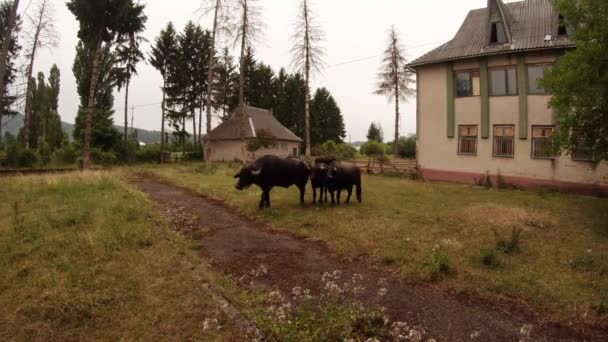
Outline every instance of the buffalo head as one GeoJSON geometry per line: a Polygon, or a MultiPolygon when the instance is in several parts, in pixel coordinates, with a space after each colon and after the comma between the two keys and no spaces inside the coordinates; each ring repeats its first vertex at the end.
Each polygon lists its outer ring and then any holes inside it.
{"type": "Polygon", "coordinates": [[[235,179],[239,179],[238,183],[236,184],[235,189],[242,190],[250,186],[255,183],[256,178],[261,174],[263,168],[259,167],[259,168],[254,165],[249,165],[251,166],[246,166],[241,169],[234,177],[235,179]]]}

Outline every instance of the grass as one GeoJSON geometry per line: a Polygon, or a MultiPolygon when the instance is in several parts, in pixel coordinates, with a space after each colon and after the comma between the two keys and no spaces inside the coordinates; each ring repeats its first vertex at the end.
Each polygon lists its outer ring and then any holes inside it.
{"type": "Polygon", "coordinates": [[[0,178],[0,289],[0,340],[186,340],[229,340],[234,332],[231,323],[226,321],[217,305],[205,293],[201,279],[209,279],[212,275],[194,252],[190,243],[168,229],[168,223],[158,217],[152,203],[111,174],[90,172],[61,175],[0,178]],[[217,319],[223,330],[204,329],[204,319],[217,319]]]}
{"type": "MultiPolygon", "coordinates": [[[[343,257],[351,258],[362,256],[393,269],[404,279],[416,281],[430,281],[438,275],[427,266],[437,245],[445,255],[441,258],[449,261],[449,270],[440,281],[441,286],[456,291],[470,293],[490,298],[506,298],[521,301],[564,319],[580,318],[591,309],[604,306],[608,295],[608,200],[564,194],[529,191],[493,190],[453,184],[435,184],[385,177],[363,177],[363,204],[337,207],[299,206],[296,189],[274,189],[271,194],[272,209],[261,212],[257,210],[260,192],[255,186],[242,193],[234,189],[236,168],[223,165],[207,170],[196,164],[163,166],[147,166],[138,169],[152,172],[174,183],[222,200],[252,215],[258,215],[278,228],[297,234],[324,240],[343,257]],[[520,251],[511,255],[500,252],[500,267],[488,269],[479,250],[495,250],[498,236],[511,237],[520,251]],[[590,251],[594,266],[582,273],[571,263],[582,251],[590,251]]],[[[310,202],[310,189],[307,198],[310,202]]]]}

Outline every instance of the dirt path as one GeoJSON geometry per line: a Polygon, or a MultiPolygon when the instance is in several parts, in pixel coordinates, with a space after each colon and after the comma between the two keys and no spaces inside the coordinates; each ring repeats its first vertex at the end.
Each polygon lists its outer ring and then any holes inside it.
{"type": "Polygon", "coordinates": [[[532,324],[534,338],[540,340],[589,340],[603,332],[582,332],[559,324],[547,322],[527,311],[457,295],[450,295],[429,286],[406,284],[387,273],[370,266],[364,261],[345,261],[338,258],[323,243],[295,237],[285,233],[272,232],[268,227],[247,218],[219,202],[167,184],[148,176],[141,175],[132,182],[154,200],[166,207],[178,226],[186,232],[195,232],[200,229],[210,230],[202,239],[205,255],[210,258],[214,266],[238,279],[253,269],[264,266],[269,270],[265,276],[256,279],[257,286],[262,286],[290,293],[294,286],[311,289],[316,294],[320,289],[322,276],[325,272],[342,271],[344,277],[350,277],[355,273],[363,274],[366,291],[362,297],[367,306],[376,304],[386,307],[391,319],[395,321],[403,321],[424,327],[430,336],[438,340],[453,341],[471,340],[471,335],[475,333],[477,341],[518,341],[521,327],[525,324],[532,324]],[[376,284],[381,277],[388,281],[388,294],[383,297],[378,297],[376,284]],[[180,215],[171,214],[179,211],[180,215]]]}

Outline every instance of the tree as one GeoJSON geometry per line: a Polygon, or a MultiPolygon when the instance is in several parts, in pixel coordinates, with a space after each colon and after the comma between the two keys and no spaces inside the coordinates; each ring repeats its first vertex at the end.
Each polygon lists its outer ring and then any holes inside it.
{"type": "Polygon", "coordinates": [[[78,34],[79,38],[89,46],[92,53],[93,66],[91,70],[91,79],[87,105],[83,151],[83,168],[90,168],[90,150],[93,116],[94,112],[96,88],[99,77],[99,71],[100,57],[103,43],[112,44],[116,39],[120,41],[124,37],[141,32],[145,29],[147,18],[144,14],[145,5],[139,3],[135,4],[133,0],[100,0],[96,1],[84,0],[69,0],[67,7],[74,15],[81,25],[78,34]]]}
{"type": "Polygon", "coordinates": [[[256,152],[262,149],[267,149],[275,147],[277,143],[276,137],[266,130],[262,129],[256,131],[256,136],[248,142],[247,147],[247,151],[250,152],[252,158],[254,158],[255,152],[256,152]]]}
{"type": "Polygon", "coordinates": [[[94,114],[89,125],[88,111],[89,95],[92,73],[94,52],[81,41],[76,48],[76,56],[73,67],[73,73],[76,80],[77,88],[80,99],[80,106],[76,117],[73,135],[76,142],[81,146],[85,145],[87,131],[90,127],[90,145],[107,151],[115,148],[121,140],[121,135],[114,127],[113,116],[114,98],[113,91],[117,82],[118,74],[115,68],[116,64],[116,57],[107,44],[98,52],[99,58],[97,65],[99,78],[94,92],[94,114]]]}
{"type": "Polygon", "coordinates": [[[370,140],[361,146],[361,153],[368,156],[369,160],[368,161],[367,172],[370,173],[376,160],[380,159],[384,157],[386,152],[386,146],[380,142],[370,140]]]}
{"type": "Polygon", "coordinates": [[[17,98],[9,93],[9,85],[12,85],[15,81],[17,73],[17,69],[15,63],[17,61],[21,47],[18,42],[21,25],[21,19],[17,16],[12,20],[13,10],[17,8],[6,1],[0,4],[0,23],[3,33],[1,37],[3,51],[6,45],[6,52],[6,58],[0,57],[0,81],[0,132],[2,132],[2,120],[4,115],[16,115],[16,111],[10,110],[17,98]],[[10,31],[10,39],[6,40],[4,39],[10,31]]]}
{"type": "MultiPolygon", "coordinates": [[[[36,54],[39,49],[56,47],[58,44],[58,33],[55,27],[54,8],[52,4],[49,0],[41,0],[35,12],[35,16],[27,16],[30,26],[25,35],[28,46],[27,53],[29,60],[27,71],[27,80],[32,78],[36,54]]],[[[32,82],[28,82],[26,93],[26,103],[24,117],[24,136],[29,137],[29,133],[32,116],[32,82]]],[[[29,148],[30,142],[27,138],[25,141],[25,147],[29,148]]]]}
{"type": "Polygon", "coordinates": [[[20,134],[25,142],[27,142],[31,148],[37,148],[50,152],[61,145],[63,138],[63,132],[59,115],[57,112],[60,76],[58,67],[54,65],[50,73],[48,80],[48,85],[45,81],[45,76],[42,72],[38,73],[37,79],[30,80],[31,98],[30,129],[26,130],[25,125],[22,129],[20,134]]]}
{"type": "Polygon", "coordinates": [[[10,74],[11,65],[10,61],[12,53],[13,41],[13,36],[16,43],[18,35],[15,34],[17,33],[18,21],[17,11],[19,4],[19,0],[14,0],[12,5],[8,2],[4,2],[1,4],[2,18],[2,49],[0,53],[0,133],[2,124],[1,123],[4,111],[4,106],[5,102],[4,98],[10,79],[10,77],[6,77],[10,74]]]}
{"type": "Polygon", "coordinates": [[[380,143],[382,143],[384,139],[383,132],[383,131],[380,125],[376,125],[376,124],[372,122],[368,130],[367,137],[368,141],[374,141],[380,143]]]}
{"type": "Polygon", "coordinates": [[[120,65],[118,81],[117,85],[119,90],[124,87],[125,92],[124,111],[124,136],[123,136],[125,147],[128,141],[128,108],[129,88],[132,77],[137,75],[137,64],[145,60],[144,54],[141,50],[141,44],[148,41],[145,38],[134,33],[130,33],[124,40],[120,42],[116,49],[117,63],[120,65]]]}
{"type": "Polygon", "coordinates": [[[169,72],[170,64],[177,58],[177,34],[172,23],[169,23],[160,33],[152,47],[149,59],[150,64],[154,67],[161,73],[163,80],[163,85],[162,89],[163,93],[163,97],[161,107],[161,135],[160,162],[163,163],[164,161],[165,143],[166,145],[165,136],[166,100],[167,88],[167,79],[169,72]]]}
{"type": "MultiPolygon", "coordinates": [[[[401,100],[407,102],[408,98],[414,96],[415,92],[411,87],[414,82],[412,72],[408,69],[405,55],[405,51],[400,38],[393,25],[389,32],[389,40],[387,49],[385,50],[378,78],[379,79],[375,93],[379,95],[385,95],[390,100],[395,100],[395,130],[394,141],[397,141],[399,137],[399,125],[400,121],[399,104],[401,100]]],[[[399,155],[396,143],[393,149],[394,156],[399,155]]]]}
{"type": "Polygon", "coordinates": [[[274,90],[274,84],[275,74],[271,67],[263,63],[255,63],[247,79],[246,88],[246,103],[252,106],[266,109],[273,108],[276,102],[274,90]]]}
{"type": "Polygon", "coordinates": [[[212,102],[215,110],[220,111],[220,118],[223,122],[228,119],[229,115],[236,107],[238,103],[238,91],[233,91],[238,89],[238,77],[232,56],[230,56],[228,48],[224,48],[218,61],[215,65],[214,81],[212,102]]]}
{"type": "Polygon", "coordinates": [[[278,121],[284,126],[298,136],[302,137],[305,133],[304,112],[304,92],[305,82],[301,74],[287,74],[284,69],[281,69],[278,75],[275,79],[275,84],[276,104],[273,112],[278,121]]]}
{"type": "Polygon", "coordinates": [[[320,46],[325,36],[317,24],[314,15],[311,10],[308,0],[301,0],[299,12],[296,22],[296,30],[293,36],[294,44],[291,51],[293,55],[293,63],[304,76],[305,85],[304,92],[304,97],[306,156],[310,158],[311,154],[311,130],[310,99],[311,95],[310,84],[311,73],[320,71],[323,64],[322,59],[325,50],[320,46]]]}
{"type": "Polygon", "coordinates": [[[346,135],[345,126],[341,111],[331,93],[325,88],[318,88],[311,102],[311,114],[312,124],[311,141],[314,146],[330,140],[338,143],[342,143],[346,135]]]}
{"type": "Polygon", "coordinates": [[[554,148],[556,153],[567,152],[585,151],[596,160],[608,160],[608,58],[608,7],[604,1],[591,1],[557,0],[556,10],[564,17],[576,44],[576,49],[567,51],[547,72],[541,83],[552,96],[550,103],[557,116],[557,130],[554,136],[554,148]]]}
{"type": "MultiPolygon", "coordinates": [[[[216,60],[215,56],[216,46],[216,41],[222,33],[229,35],[231,32],[232,11],[230,11],[228,4],[229,0],[204,0],[204,3],[210,4],[212,5],[202,9],[205,13],[213,12],[213,24],[211,33],[210,48],[208,54],[207,86],[206,101],[207,105],[206,128],[206,132],[208,135],[211,131],[211,121],[213,106],[212,105],[212,98],[214,82],[214,74],[216,70],[215,64],[216,60]]],[[[207,164],[210,163],[209,153],[205,153],[207,164]]]]}

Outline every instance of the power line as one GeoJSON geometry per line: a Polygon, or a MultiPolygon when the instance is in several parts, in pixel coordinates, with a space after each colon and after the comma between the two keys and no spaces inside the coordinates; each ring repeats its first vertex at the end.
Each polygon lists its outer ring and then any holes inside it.
{"type": "Polygon", "coordinates": [[[34,0],[30,0],[24,11],[23,10],[22,14],[25,14],[29,8],[31,4],[33,1],[34,0]]]}

